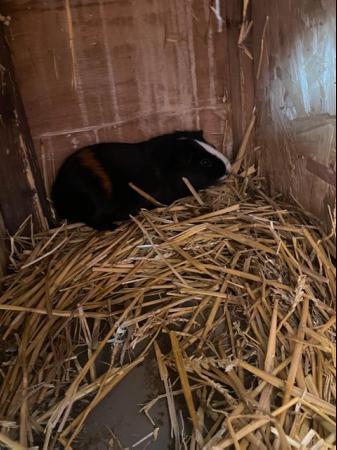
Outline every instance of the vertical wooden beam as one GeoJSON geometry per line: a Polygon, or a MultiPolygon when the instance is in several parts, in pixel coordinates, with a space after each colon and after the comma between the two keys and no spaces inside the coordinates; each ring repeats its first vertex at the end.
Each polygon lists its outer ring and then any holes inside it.
{"type": "Polygon", "coordinates": [[[46,228],[50,214],[50,209],[47,201],[44,187],[22,102],[15,79],[14,69],[6,40],[3,26],[0,23],[0,148],[0,208],[6,227],[10,233],[15,233],[27,217],[31,216],[36,230],[46,228]]]}
{"type": "Polygon", "coordinates": [[[4,223],[0,212],[0,286],[1,284],[1,278],[5,275],[7,266],[8,254],[7,248],[6,247],[4,237],[5,239],[5,230],[4,223]]]}
{"type": "MultiPolygon", "coordinates": [[[[253,109],[255,105],[254,63],[244,52],[239,46],[240,31],[243,19],[243,0],[236,0],[234,1],[223,2],[224,13],[224,17],[226,21],[228,43],[226,48],[228,69],[227,70],[229,97],[232,109],[232,120],[233,136],[234,154],[238,150],[247,127],[251,120],[253,109]]],[[[249,17],[251,14],[251,5],[249,8],[249,17]]],[[[248,47],[249,42],[245,43],[248,47]]]]}
{"type": "Polygon", "coordinates": [[[5,275],[6,271],[7,261],[7,251],[2,242],[0,244],[0,286],[1,284],[1,278],[5,275]]]}

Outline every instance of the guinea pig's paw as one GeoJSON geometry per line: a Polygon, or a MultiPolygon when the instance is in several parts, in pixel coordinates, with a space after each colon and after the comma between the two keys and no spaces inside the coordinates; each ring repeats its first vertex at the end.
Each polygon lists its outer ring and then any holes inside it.
{"type": "Polygon", "coordinates": [[[110,221],[106,221],[90,220],[90,219],[86,221],[87,225],[97,231],[102,232],[112,231],[116,230],[117,227],[118,229],[118,225],[110,221]]]}
{"type": "Polygon", "coordinates": [[[97,231],[106,232],[110,232],[115,231],[118,227],[118,225],[114,224],[102,224],[101,226],[97,228],[99,230],[97,231]]]}

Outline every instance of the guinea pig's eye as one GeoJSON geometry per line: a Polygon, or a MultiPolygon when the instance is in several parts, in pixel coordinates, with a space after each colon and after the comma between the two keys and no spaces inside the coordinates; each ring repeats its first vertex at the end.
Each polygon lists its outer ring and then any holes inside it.
{"type": "Polygon", "coordinates": [[[211,168],[212,166],[213,165],[211,160],[209,159],[204,159],[200,161],[200,165],[205,168],[211,168]]]}

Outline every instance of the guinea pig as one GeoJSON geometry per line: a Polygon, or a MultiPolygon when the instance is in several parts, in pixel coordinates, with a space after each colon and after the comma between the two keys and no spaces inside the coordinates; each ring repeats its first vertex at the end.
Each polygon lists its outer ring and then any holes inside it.
{"type": "Polygon", "coordinates": [[[191,194],[182,178],[186,177],[197,190],[204,189],[225,178],[230,172],[230,163],[227,158],[204,140],[202,131],[181,131],[157,137],[148,141],[134,144],[122,143],[105,143],[93,145],[79,150],[70,156],[61,167],[52,189],[52,200],[59,217],[73,223],[81,222],[97,230],[112,230],[116,227],[115,222],[126,220],[143,208],[150,209],[155,206],[131,187],[131,183],[161,203],[166,205],[191,194]]]}

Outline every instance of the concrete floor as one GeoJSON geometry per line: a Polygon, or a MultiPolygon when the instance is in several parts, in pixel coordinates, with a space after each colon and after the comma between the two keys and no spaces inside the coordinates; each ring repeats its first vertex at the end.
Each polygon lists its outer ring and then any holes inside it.
{"type": "Polygon", "coordinates": [[[121,383],[113,391],[95,410],[89,418],[81,435],[80,440],[76,446],[76,450],[120,450],[136,448],[138,450],[170,450],[174,448],[170,437],[170,423],[167,408],[165,401],[160,401],[151,413],[151,417],[160,429],[157,441],[153,443],[153,439],[148,439],[137,447],[133,447],[137,442],[152,432],[154,428],[144,414],[139,413],[142,406],[163,393],[163,386],[159,377],[157,364],[154,359],[148,359],[143,365],[137,368],[121,383]],[[114,440],[113,434],[119,439],[120,445],[114,440]]]}

